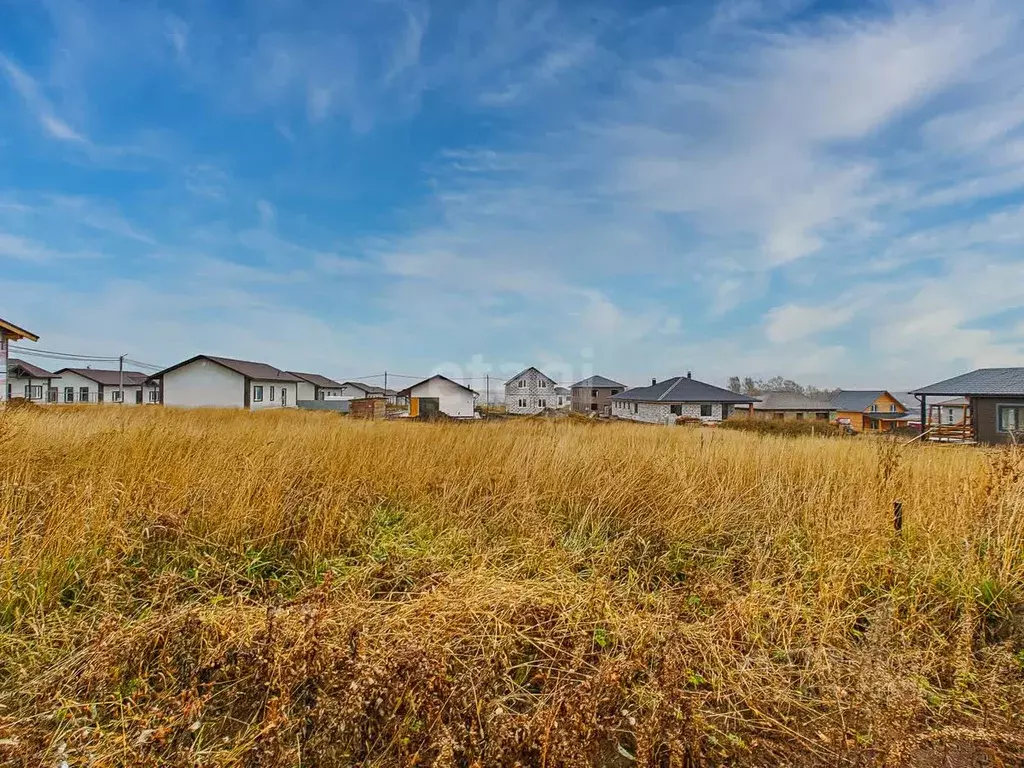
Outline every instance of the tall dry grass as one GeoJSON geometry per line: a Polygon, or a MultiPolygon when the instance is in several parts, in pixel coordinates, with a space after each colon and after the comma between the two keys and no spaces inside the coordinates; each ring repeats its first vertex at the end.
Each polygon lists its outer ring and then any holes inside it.
{"type": "Polygon", "coordinates": [[[228,765],[618,765],[918,763],[984,750],[1001,760],[1024,751],[1020,715],[1024,695],[1024,460],[1012,453],[867,440],[784,439],[713,430],[522,421],[472,424],[360,423],[329,414],[200,412],[84,407],[0,413],[0,759],[13,764],[228,765]],[[892,532],[892,503],[903,501],[904,535],[892,532]]]}

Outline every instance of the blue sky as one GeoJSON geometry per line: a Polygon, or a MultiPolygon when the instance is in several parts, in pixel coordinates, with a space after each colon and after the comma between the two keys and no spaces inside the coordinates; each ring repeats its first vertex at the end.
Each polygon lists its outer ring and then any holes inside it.
{"type": "Polygon", "coordinates": [[[533,363],[563,380],[598,372],[634,384],[685,372],[718,384],[731,374],[788,377],[823,386],[902,388],[922,385],[973,367],[1024,364],[1024,8],[1017,0],[813,3],[808,0],[734,0],[680,3],[415,2],[303,3],[298,1],[134,3],[0,0],[0,315],[40,333],[42,348],[171,363],[199,352],[249,358],[345,378],[383,370],[413,375],[435,371],[502,377],[533,363]]]}

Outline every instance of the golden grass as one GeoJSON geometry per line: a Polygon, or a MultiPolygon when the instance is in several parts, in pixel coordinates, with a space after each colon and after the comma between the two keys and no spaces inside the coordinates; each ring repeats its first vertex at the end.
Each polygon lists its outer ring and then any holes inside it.
{"type": "Polygon", "coordinates": [[[11,764],[132,765],[689,765],[697,763],[826,765],[868,763],[939,765],[936,755],[984,747],[994,761],[1024,751],[1024,461],[1014,453],[858,439],[775,438],[715,430],[533,420],[444,424],[360,422],[320,413],[241,413],[82,407],[0,413],[0,761],[11,764]],[[904,501],[904,536],[892,533],[893,499],[904,501]]]}

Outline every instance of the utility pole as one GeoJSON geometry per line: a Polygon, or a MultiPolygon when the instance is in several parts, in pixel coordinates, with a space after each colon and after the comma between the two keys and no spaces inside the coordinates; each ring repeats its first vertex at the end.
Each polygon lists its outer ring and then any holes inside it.
{"type": "Polygon", "coordinates": [[[486,390],[486,404],[489,409],[491,402],[490,397],[489,378],[489,374],[485,374],[486,390]]]}
{"type": "Polygon", "coordinates": [[[123,375],[123,371],[125,355],[123,353],[119,358],[119,400],[120,404],[124,404],[123,375]]]}

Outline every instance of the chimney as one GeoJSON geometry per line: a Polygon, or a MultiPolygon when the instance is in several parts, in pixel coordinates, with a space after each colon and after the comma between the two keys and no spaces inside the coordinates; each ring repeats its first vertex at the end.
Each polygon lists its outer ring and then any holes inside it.
{"type": "Polygon", "coordinates": [[[692,379],[692,372],[688,370],[686,375],[687,379],[692,379]]]}
{"type": "Polygon", "coordinates": [[[652,387],[653,386],[657,384],[657,382],[656,378],[652,378],[651,383],[652,387]]]}

